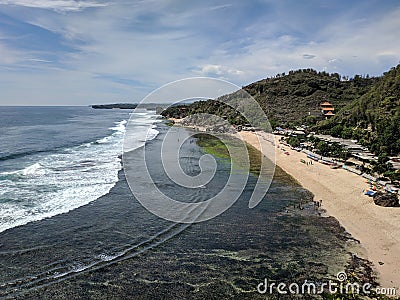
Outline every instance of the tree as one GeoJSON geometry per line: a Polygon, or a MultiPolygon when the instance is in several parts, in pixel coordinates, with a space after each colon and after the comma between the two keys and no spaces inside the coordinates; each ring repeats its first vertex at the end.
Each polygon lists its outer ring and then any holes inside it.
{"type": "Polygon", "coordinates": [[[331,127],[330,133],[332,136],[339,137],[342,135],[343,127],[342,125],[338,124],[336,125],[332,128],[331,127]]]}
{"type": "Polygon", "coordinates": [[[295,147],[299,147],[300,145],[300,140],[296,137],[289,137],[287,141],[290,146],[295,147]]]}
{"type": "Polygon", "coordinates": [[[317,147],[316,147],[320,155],[321,154],[323,156],[329,156],[330,152],[330,147],[326,142],[322,141],[320,141],[317,145],[317,147]]]}
{"type": "Polygon", "coordinates": [[[388,163],[389,159],[387,155],[387,153],[381,153],[378,157],[378,161],[372,163],[373,167],[372,166],[372,171],[379,174],[383,174],[387,172],[393,171],[393,167],[392,164],[388,163]]]}

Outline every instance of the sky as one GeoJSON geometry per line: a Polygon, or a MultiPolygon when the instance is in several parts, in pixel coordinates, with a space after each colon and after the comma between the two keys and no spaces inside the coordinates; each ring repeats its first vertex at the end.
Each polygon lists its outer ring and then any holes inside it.
{"type": "Polygon", "coordinates": [[[400,1],[380,0],[375,1],[321,0],[251,0],[245,1],[139,0],[0,0],[0,105],[83,105],[120,102],[138,102],[150,92],[169,82],[190,77],[209,77],[223,79],[240,86],[280,73],[303,68],[313,68],[319,71],[335,72],[352,77],[356,74],[380,75],[400,62],[400,1]]]}

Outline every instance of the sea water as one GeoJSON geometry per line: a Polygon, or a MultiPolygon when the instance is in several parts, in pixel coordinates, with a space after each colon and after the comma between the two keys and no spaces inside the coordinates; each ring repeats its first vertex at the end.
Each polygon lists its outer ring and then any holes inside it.
{"type": "MultiPolygon", "coordinates": [[[[334,277],[337,272],[345,269],[350,256],[346,247],[349,237],[334,218],[321,218],[312,206],[301,211],[292,208],[302,200],[311,199],[310,194],[299,186],[287,180],[287,174],[278,174],[265,197],[257,207],[249,210],[248,202],[256,181],[251,174],[239,200],[224,213],[206,222],[187,224],[169,222],[148,212],[131,193],[120,162],[123,134],[130,114],[124,111],[96,111],[86,108],[2,108],[0,179],[2,231],[0,235],[0,297],[19,297],[23,299],[59,299],[72,298],[121,299],[144,298],[198,299],[221,298],[265,299],[265,295],[257,294],[257,285],[265,279],[286,282],[320,282],[334,277]]],[[[217,157],[217,169],[215,175],[205,188],[187,189],[172,182],[163,169],[160,153],[165,135],[170,128],[162,123],[153,112],[143,111],[132,115],[130,123],[138,129],[131,131],[131,144],[125,145],[129,167],[139,173],[145,171],[135,166],[135,161],[145,147],[148,169],[156,186],[166,195],[183,202],[204,201],[217,194],[226,183],[230,172],[230,163],[217,157]]],[[[205,152],[189,139],[178,152],[180,167],[189,177],[199,174],[199,159],[205,152]]],[[[185,128],[175,128],[180,139],[187,135],[185,128]]],[[[364,266],[352,263],[357,272],[363,273],[364,266]]],[[[142,184],[138,181],[129,184],[142,184]]]]}
{"type": "MultiPolygon", "coordinates": [[[[57,215],[87,204],[105,194],[114,186],[118,179],[118,172],[121,168],[121,159],[123,139],[126,125],[130,117],[130,111],[116,110],[95,110],[88,107],[0,107],[0,232],[10,228],[57,215]]],[[[137,135],[146,134],[147,129],[146,124],[154,121],[156,116],[154,112],[146,111],[132,113],[132,124],[137,135]]],[[[132,148],[136,148],[144,144],[144,140],[135,139],[132,148]]],[[[152,139],[158,133],[154,129],[152,134],[148,135],[146,139],[152,139]]]]}

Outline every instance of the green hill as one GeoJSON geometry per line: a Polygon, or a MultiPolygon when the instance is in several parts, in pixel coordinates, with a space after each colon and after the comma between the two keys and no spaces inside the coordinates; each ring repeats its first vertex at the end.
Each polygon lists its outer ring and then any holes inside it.
{"type": "Polygon", "coordinates": [[[317,130],[336,136],[347,138],[353,138],[358,140],[369,148],[376,154],[385,153],[389,155],[396,155],[400,153],[400,64],[387,72],[371,87],[369,91],[360,97],[355,99],[340,111],[334,118],[320,123],[316,128],[317,130]]]}
{"type": "MultiPolygon", "coordinates": [[[[260,105],[273,125],[282,125],[282,126],[306,123],[311,125],[322,119],[320,112],[320,103],[326,100],[330,101],[335,107],[336,111],[340,111],[348,103],[366,93],[374,82],[376,82],[375,78],[356,76],[352,79],[348,80],[343,80],[338,73],[331,74],[324,72],[320,72],[310,69],[302,69],[304,70],[290,71],[288,75],[283,74],[279,74],[274,77],[261,80],[243,87],[260,105]]],[[[223,105],[219,102],[214,103],[214,100],[196,102],[189,106],[178,106],[171,108],[164,113],[165,116],[176,117],[202,112],[209,113],[215,113],[226,116],[234,124],[245,122],[236,113],[227,106],[223,105]]]]}
{"type": "Polygon", "coordinates": [[[340,111],[348,103],[366,93],[376,80],[375,78],[363,77],[356,75],[352,80],[347,80],[336,73],[332,74],[324,72],[320,72],[310,69],[304,69],[296,71],[290,71],[288,75],[282,74],[250,84],[243,88],[248,92],[258,101],[271,120],[282,125],[297,124],[303,123],[314,124],[323,117],[320,114],[320,103],[326,100],[333,104],[336,111],[340,111]]]}
{"type": "MultiPolygon", "coordinates": [[[[264,79],[243,87],[260,105],[268,117],[272,126],[291,126],[303,124],[310,126],[312,130],[329,134],[340,137],[357,139],[377,154],[384,153],[391,155],[397,155],[400,151],[400,64],[387,72],[383,76],[370,78],[368,75],[364,77],[357,75],[351,79],[343,78],[337,73],[331,74],[310,69],[291,71],[287,74],[279,74],[275,77],[264,79]],[[335,108],[336,116],[325,121],[320,111],[320,103],[324,101],[329,101],[335,108]]],[[[163,116],[179,118],[198,113],[205,113],[216,114],[223,117],[233,124],[242,125],[247,122],[234,109],[215,100],[196,102],[190,105],[176,106],[170,108],[163,112],[163,116]]],[[[233,99],[238,92],[230,95],[221,96],[221,99],[233,99]]]]}

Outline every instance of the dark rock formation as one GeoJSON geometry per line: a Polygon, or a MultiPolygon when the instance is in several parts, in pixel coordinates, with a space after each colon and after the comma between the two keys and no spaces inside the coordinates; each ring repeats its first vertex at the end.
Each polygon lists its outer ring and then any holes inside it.
{"type": "Polygon", "coordinates": [[[396,194],[390,193],[377,192],[374,196],[373,199],[374,199],[374,203],[377,205],[385,207],[400,207],[398,196],[396,194]]]}
{"type": "Polygon", "coordinates": [[[94,109],[135,109],[137,106],[137,104],[123,103],[117,103],[115,104],[106,104],[92,105],[90,106],[94,109]]]}

